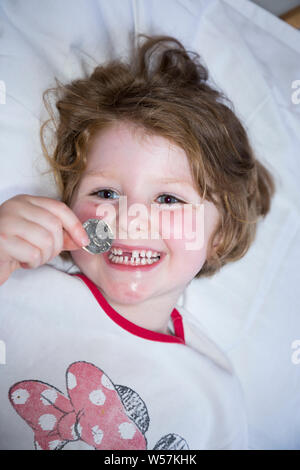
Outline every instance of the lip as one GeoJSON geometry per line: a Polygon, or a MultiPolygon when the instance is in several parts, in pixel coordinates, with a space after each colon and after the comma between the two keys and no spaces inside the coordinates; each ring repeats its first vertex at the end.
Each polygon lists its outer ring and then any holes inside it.
{"type": "MultiPolygon", "coordinates": [[[[112,268],[121,271],[149,271],[154,269],[158,267],[166,256],[166,254],[162,252],[160,252],[160,258],[157,262],[150,265],[141,265],[133,266],[129,264],[128,265],[124,264],[117,264],[112,262],[108,257],[110,253],[109,251],[103,253],[103,256],[106,263],[112,268]]],[[[139,248],[138,247],[134,249],[144,249],[145,251],[145,247],[139,248]]],[[[115,246],[117,247],[123,248],[120,244],[115,246]]],[[[157,250],[152,250],[155,251],[159,251],[157,250]]],[[[125,247],[124,250],[125,252],[125,247]]]]}

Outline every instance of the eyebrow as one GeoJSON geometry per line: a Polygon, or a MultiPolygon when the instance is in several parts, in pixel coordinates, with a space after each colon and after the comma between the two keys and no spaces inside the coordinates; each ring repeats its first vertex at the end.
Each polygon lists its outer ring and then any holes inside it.
{"type": "MultiPolygon", "coordinates": [[[[167,184],[183,184],[187,186],[193,187],[191,183],[185,180],[183,180],[179,178],[164,178],[160,179],[156,179],[152,181],[155,182],[167,184]]],[[[83,176],[90,177],[102,177],[115,178],[115,175],[112,173],[103,171],[99,172],[93,171],[88,171],[90,172],[86,172],[83,176]]]]}

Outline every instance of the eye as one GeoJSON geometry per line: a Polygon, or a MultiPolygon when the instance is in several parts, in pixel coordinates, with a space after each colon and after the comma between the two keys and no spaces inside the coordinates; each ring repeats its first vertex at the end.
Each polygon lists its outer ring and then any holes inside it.
{"type": "MultiPolygon", "coordinates": [[[[106,188],[101,190],[95,191],[90,195],[95,196],[96,196],[102,199],[117,199],[118,197],[117,193],[113,190],[106,188]]],[[[163,198],[166,200],[162,202],[160,201],[162,205],[168,206],[171,206],[175,204],[178,204],[185,203],[174,196],[167,194],[163,194],[158,197],[159,200],[159,198],[163,198]]]]}
{"type": "Polygon", "coordinates": [[[174,196],[168,194],[164,194],[158,197],[161,198],[166,198],[166,202],[161,203],[163,204],[168,205],[179,203],[184,203],[184,202],[178,199],[174,196]],[[176,201],[175,202],[173,201],[172,203],[172,199],[176,201]]]}
{"type": "Polygon", "coordinates": [[[115,197],[111,197],[112,195],[116,195],[117,193],[111,189],[105,188],[106,189],[99,190],[92,193],[91,194],[99,197],[103,199],[116,199],[115,197]],[[101,192],[101,196],[100,194],[101,192]]]}

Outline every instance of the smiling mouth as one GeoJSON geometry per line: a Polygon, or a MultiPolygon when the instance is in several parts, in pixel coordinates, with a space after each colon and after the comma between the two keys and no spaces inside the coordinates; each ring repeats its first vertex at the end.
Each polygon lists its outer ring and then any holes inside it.
{"type": "Polygon", "coordinates": [[[108,258],[112,263],[116,264],[120,264],[132,266],[148,266],[158,262],[162,258],[162,253],[160,252],[145,248],[136,248],[129,251],[129,247],[123,246],[113,245],[108,253],[108,258]]]}
{"type": "Polygon", "coordinates": [[[150,265],[156,263],[160,260],[161,256],[160,255],[152,257],[140,256],[133,256],[131,253],[125,252],[121,254],[123,255],[114,255],[113,253],[109,253],[108,257],[111,262],[115,264],[121,264],[133,266],[143,266],[150,265]]]}

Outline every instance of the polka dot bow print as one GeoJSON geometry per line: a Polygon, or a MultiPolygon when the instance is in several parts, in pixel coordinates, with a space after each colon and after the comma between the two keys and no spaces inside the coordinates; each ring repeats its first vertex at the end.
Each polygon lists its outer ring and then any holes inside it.
{"type": "MultiPolygon", "coordinates": [[[[35,380],[27,380],[14,384],[9,390],[9,399],[16,412],[23,418],[34,431],[34,443],[36,449],[49,450],[58,450],[64,448],[67,443],[80,440],[87,444],[91,449],[108,450],[142,450],[147,449],[147,442],[144,434],[149,425],[149,418],[146,406],[137,393],[127,387],[113,384],[112,382],[102,370],[90,363],[84,362],[75,362],[67,368],[66,379],[69,399],[56,388],[46,383],[35,380]]],[[[186,441],[176,434],[171,433],[159,440],[154,449],[188,449],[186,441]]]]}

